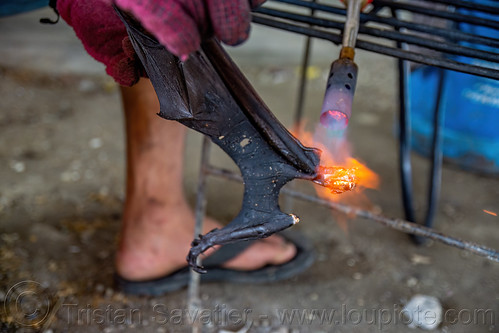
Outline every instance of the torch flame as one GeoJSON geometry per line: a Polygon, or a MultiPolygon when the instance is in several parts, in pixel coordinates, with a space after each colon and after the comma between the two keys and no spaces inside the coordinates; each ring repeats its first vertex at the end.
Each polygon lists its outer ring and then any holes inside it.
{"type": "Polygon", "coordinates": [[[318,184],[326,187],[331,190],[331,192],[336,194],[340,194],[344,192],[352,190],[356,187],[358,180],[357,174],[358,169],[354,168],[332,167],[327,167],[319,166],[317,173],[317,177],[313,181],[318,184]]]}
{"type": "Polygon", "coordinates": [[[315,138],[311,133],[304,130],[304,126],[302,123],[299,129],[294,133],[305,145],[318,148],[322,151],[320,165],[317,170],[317,176],[313,181],[322,187],[316,186],[319,197],[329,200],[346,202],[367,208],[371,206],[368,199],[360,193],[364,188],[375,189],[379,186],[379,179],[378,175],[364,164],[351,156],[351,149],[346,139],[342,136],[336,137],[332,139],[326,140],[324,132],[325,128],[320,125],[316,128],[315,138]]]}

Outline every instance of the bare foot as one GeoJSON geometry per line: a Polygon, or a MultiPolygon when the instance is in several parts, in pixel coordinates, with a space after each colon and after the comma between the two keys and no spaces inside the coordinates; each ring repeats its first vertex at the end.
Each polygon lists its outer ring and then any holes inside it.
{"type": "MultiPolygon", "coordinates": [[[[194,217],[192,212],[185,202],[181,201],[174,206],[169,207],[158,201],[150,200],[143,205],[144,211],[136,216],[131,212],[125,212],[124,219],[134,219],[133,223],[124,223],[120,248],[117,254],[116,263],[118,274],[123,277],[132,280],[145,280],[163,276],[187,265],[186,256],[190,248],[190,244],[193,238],[194,217]]],[[[292,259],[296,253],[295,246],[286,242],[282,237],[272,236],[256,242],[238,256],[228,261],[223,267],[234,269],[245,270],[257,269],[268,264],[279,264],[284,263],[292,259]]],[[[204,223],[204,233],[221,226],[213,220],[208,218],[204,223]]],[[[208,256],[214,251],[208,251],[208,256]]]]}

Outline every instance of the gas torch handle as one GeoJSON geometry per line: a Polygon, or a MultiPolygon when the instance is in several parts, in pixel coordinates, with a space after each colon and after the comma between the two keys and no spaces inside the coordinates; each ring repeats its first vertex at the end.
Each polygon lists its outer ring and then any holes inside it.
{"type": "Polygon", "coordinates": [[[347,7],[347,13],[346,20],[343,33],[343,37],[342,46],[345,47],[355,48],[356,39],[358,34],[360,17],[360,12],[366,0],[346,0],[345,4],[347,7]]]}

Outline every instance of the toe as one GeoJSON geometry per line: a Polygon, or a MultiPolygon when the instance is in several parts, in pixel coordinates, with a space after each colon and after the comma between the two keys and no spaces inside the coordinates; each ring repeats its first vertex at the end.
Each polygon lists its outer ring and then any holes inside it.
{"type": "Polygon", "coordinates": [[[277,265],[285,263],[292,259],[296,254],[296,247],[291,243],[286,242],[281,236],[273,236],[265,239],[256,241],[241,254],[225,263],[222,267],[241,270],[254,270],[270,264],[273,265],[277,265]]]}

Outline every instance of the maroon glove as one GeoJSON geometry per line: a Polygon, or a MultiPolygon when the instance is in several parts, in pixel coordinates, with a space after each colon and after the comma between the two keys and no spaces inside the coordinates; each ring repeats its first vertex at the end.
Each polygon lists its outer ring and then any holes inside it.
{"type": "Polygon", "coordinates": [[[62,17],[73,29],[82,42],[87,52],[97,60],[103,63],[106,67],[106,72],[116,80],[120,85],[130,86],[137,82],[140,76],[144,76],[143,68],[134,51],[130,41],[125,27],[110,4],[101,0],[57,0],[57,9],[62,17]]]}
{"type": "MultiPolygon", "coordinates": [[[[247,39],[250,25],[250,5],[254,8],[266,0],[135,0],[115,0],[116,4],[122,9],[130,11],[168,50],[185,61],[189,54],[197,50],[200,45],[201,37],[213,33],[222,41],[230,45],[236,45],[247,39]]],[[[137,82],[145,73],[137,57],[129,40],[125,27],[114,11],[111,5],[112,0],[57,0],[57,9],[64,20],[73,27],[76,34],[81,40],[87,52],[97,60],[105,64],[107,73],[113,77],[119,84],[130,86],[137,82]]]]}
{"type": "Polygon", "coordinates": [[[117,6],[132,13],[148,31],[152,33],[168,50],[185,61],[189,54],[199,49],[201,38],[213,33],[219,40],[229,45],[238,45],[247,39],[249,34],[251,17],[250,8],[255,8],[266,0],[140,0],[114,0],[117,6]]]}

